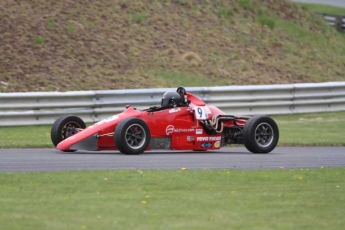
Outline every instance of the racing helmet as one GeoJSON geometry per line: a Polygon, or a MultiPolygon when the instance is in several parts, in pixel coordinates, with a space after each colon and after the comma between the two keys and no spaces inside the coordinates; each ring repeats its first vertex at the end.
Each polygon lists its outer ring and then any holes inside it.
{"type": "Polygon", "coordinates": [[[164,93],[161,102],[161,107],[164,108],[172,108],[178,106],[180,106],[181,102],[181,96],[176,92],[168,91],[164,93]]]}

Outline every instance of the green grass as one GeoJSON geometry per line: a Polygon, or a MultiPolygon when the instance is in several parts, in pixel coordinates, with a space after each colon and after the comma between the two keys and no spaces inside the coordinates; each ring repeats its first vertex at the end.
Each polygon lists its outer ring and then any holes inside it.
{"type": "Polygon", "coordinates": [[[6,230],[23,229],[99,229],[253,229],[343,229],[345,222],[344,216],[345,184],[345,168],[324,168],[317,169],[245,170],[143,170],[89,171],[49,173],[0,173],[0,216],[1,228],[6,230]]]}
{"type": "Polygon", "coordinates": [[[271,18],[265,15],[261,15],[263,16],[259,16],[258,19],[259,24],[266,26],[272,30],[273,30],[275,26],[275,22],[274,19],[271,18]]]}
{"type": "Polygon", "coordinates": [[[224,18],[229,17],[233,15],[233,9],[229,7],[218,7],[217,10],[219,16],[224,18]]]}
{"type": "Polygon", "coordinates": [[[335,113],[323,113],[303,114],[289,115],[277,116],[273,116],[277,123],[280,130],[280,138],[279,145],[284,145],[303,146],[307,145],[318,146],[345,146],[345,112],[339,112],[335,113]]]}
{"type": "Polygon", "coordinates": [[[48,29],[52,30],[53,29],[55,28],[55,20],[52,18],[48,18],[47,21],[47,25],[46,25],[48,29]]]}
{"type": "Polygon", "coordinates": [[[33,44],[43,44],[45,41],[44,37],[40,36],[36,37],[35,37],[33,42],[35,43],[33,44]]]}
{"type": "MultiPolygon", "coordinates": [[[[212,79],[201,76],[195,75],[187,75],[183,73],[179,72],[167,71],[161,71],[154,73],[154,75],[153,75],[158,82],[167,86],[165,87],[174,87],[177,85],[181,85],[200,86],[206,86],[215,85],[215,83],[212,79]]],[[[221,84],[224,82],[217,82],[221,84]]]]}
{"type": "Polygon", "coordinates": [[[74,22],[69,22],[68,25],[68,31],[70,34],[74,34],[76,30],[76,26],[74,22]]]}
{"type": "Polygon", "coordinates": [[[51,126],[45,125],[39,126],[28,126],[6,127],[0,127],[0,148],[21,148],[42,147],[53,147],[50,137],[50,130],[51,126]]]}
{"type": "Polygon", "coordinates": [[[134,22],[139,24],[144,22],[147,18],[147,13],[145,12],[137,12],[132,15],[132,19],[134,22]]]}
{"type": "MultiPolygon", "coordinates": [[[[334,112],[332,113],[320,113],[306,114],[286,115],[272,116],[277,122],[280,132],[279,146],[345,146],[345,112],[334,112]]],[[[0,148],[22,148],[45,147],[53,147],[50,138],[50,130],[51,126],[47,125],[42,126],[30,126],[8,127],[1,127],[0,132],[0,148]]]]}
{"type": "Polygon", "coordinates": [[[253,4],[251,0],[239,0],[238,3],[240,7],[251,9],[253,8],[253,4]]]}

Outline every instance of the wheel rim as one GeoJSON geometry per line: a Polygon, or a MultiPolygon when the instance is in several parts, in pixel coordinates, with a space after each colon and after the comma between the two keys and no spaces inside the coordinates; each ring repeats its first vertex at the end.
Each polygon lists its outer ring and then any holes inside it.
{"type": "Polygon", "coordinates": [[[262,147],[267,147],[273,142],[274,136],[274,131],[271,125],[267,123],[261,123],[256,127],[255,132],[255,140],[258,145],[262,147]]]}
{"type": "Polygon", "coordinates": [[[62,129],[62,140],[63,140],[79,132],[79,131],[82,127],[76,122],[72,122],[74,121],[70,122],[69,122],[64,125],[62,129]]]}
{"type": "Polygon", "coordinates": [[[130,148],[131,147],[133,149],[138,149],[142,147],[145,143],[146,137],[146,133],[144,129],[141,125],[135,124],[133,124],[127,128],[125,135],[126,142],[130,148]]]}

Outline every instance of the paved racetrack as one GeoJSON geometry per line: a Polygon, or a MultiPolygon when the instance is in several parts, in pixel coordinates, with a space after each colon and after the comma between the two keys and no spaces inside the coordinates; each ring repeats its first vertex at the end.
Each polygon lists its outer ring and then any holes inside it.
{"type": "Polygon", "coordinates": [[[275,149],[272,153],[266,154],[253,154],[248,152],[245,148],[239,147],[233,147],[231,148],[224,148],[218,151],[198,152],[184,152],[154,151],[135,156],[124,155],[116,151],[102,152],[90,152],[80,151],[73,153],[66,153],[51,149],[0,149],[0,172],[31,172],[54,171],[79,170],[105,170],[128,169],[132,168],[137,169],[178,169],[183,167],[192,169],[279,169],[280,167],[291,168],[336,167],[345,167],[345,147],[280,147],[275,149]]]}
{"type": "MultiPolygon", "coordinates": [[[[80,170],[123,169],[135,168],[136,169],[178,169],[183,167],[191,169],[202,169],[206,168],[211,169],[249,169],[278,168],[282,167],[289,168],[308,168],[324,166],[325,167],[345,167],[345,147],[284,147],[276,148],[275,151],[269,154],[258,155],[249,153],[245,148],[237,148],[224,148],[220,151],[206,152],[164,152],[160,151],[148,152],[138,156],[129,156],[121,154],[118,152],[87,152],[65,153],[52,149],[0,149],[0,172],[29,172],[52,171],[80,170]]],[[[298,2],[302,2],[328,4],[334,6],[345,7],[345,0],[293,0],[298,2]]]]}

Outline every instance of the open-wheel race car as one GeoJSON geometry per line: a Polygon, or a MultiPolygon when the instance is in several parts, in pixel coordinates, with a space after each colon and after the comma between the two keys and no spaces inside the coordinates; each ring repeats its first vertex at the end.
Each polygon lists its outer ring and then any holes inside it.
{"type": "Polygon", "coordinates": [[[176,92],[172,90],[164,93],[160,106],[154,106],[144,109],[137,109],[128,105],[124,111],[87,127],[81,118],[72,115],[60,116],[53,124],[51,130],[51,140],[58,150],[69,152],[80,150],[98,151],[103,150],[118,150],[122,153],[132,155],[139,154],[152,149],[205,151],[206,150],[216,150],[229,144],[243,144],[252,153],[269,153],[276,147],[279,137],[279,131],[276,122],[268,116],[260,115],[251,117],[228,115],[215,106],[208,105],[195,95],[186,91],[184,87],[178,87],[176,92]]]}

